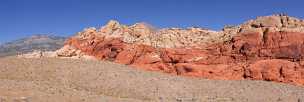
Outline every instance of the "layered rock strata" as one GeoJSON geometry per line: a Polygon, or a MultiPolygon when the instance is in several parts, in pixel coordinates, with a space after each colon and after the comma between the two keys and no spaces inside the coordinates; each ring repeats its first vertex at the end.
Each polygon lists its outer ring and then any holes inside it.
{"type": "Polygon", "coordinates": [[[131,26],[122,25],[117,22],[112,20],[106,25],[99,29],[93,28],[88,28],[67,40],[65,46],[61,51],[60,56],[78,56],[77,53],[70,53],[77,50],[86,55],[93,56],[100,60],[106,60],[135,67],[140,69],[152,71],[158,71],[175,75],[180,75],[212,79],[229,80],[241,80],[246,79],[270,81],[287,83],[297,85],[304,85],[304,62],[303,58],[304,54],[304,21],[284,15],[274,15],[270,16],[260,17],[254,20],[251,20],[238,26],[232,26],[226,27],[221,31],[215,31],[199,28],[195,28],[181,29],[177,28],[163,29],[156,29],[149,25],[141,22],[131,26]]]}

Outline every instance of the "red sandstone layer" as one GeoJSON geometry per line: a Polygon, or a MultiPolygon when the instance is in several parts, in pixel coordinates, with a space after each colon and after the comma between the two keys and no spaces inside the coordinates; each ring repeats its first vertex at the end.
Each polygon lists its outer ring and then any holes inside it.
{"type": "Polygon", "coordinates": [[[244,79],[264,80],[304,85],[304,72],[303,61],[301,64],[302,57],[304,53],[303,44],[304,38],[303,33],[274,32],[268,33],[261,37],[258,33],[246,34],[234,37],[231,41],[227,42],[208,46],[206,49],[198,49],[168,48],[155,48],[150,46],[124,43],[121,39],[115,38],[111,39],[95,38],[80,41],[76,38],[72,38],[65,44],[73,46],[82,51],[86,54],[94,56],[102,60],[108,60],[146,70],[157,71],[179,75],[201,77],[211,79],[237,80],[244,79]],[[274,39],[280,39],[278,40],[272,40],[274,39]]]}

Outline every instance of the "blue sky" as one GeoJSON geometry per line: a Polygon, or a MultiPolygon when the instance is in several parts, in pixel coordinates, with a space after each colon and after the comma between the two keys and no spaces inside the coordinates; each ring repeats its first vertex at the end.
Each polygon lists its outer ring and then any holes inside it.
{"type": "Polygon", "coordinates": [[[132,24],[136,22],[147,22],[159,28],[170,27],[185,27],[196,26],[219,30],[225,25],[234,25],[239,24],[247,20],[255,18],[257,16],[271,15],[271,14],[284,12],[291,16],[302,18],[304,17],[304,1],[302,0],[0,0],[0,43],[9,41],[29,36],[35,34],[51,34],[63,36],[70,36],[86,27],[96,26],[97,27],[104,25],[108,20],[113,19],[117,20],[124,24],[132,24]]]}

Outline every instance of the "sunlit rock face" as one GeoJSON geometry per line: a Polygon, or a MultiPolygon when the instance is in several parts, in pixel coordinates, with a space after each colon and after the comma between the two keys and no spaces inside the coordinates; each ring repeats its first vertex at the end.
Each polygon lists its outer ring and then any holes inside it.
{"type": "Polygon", "coordinates": [[[77,54],[92,56],[100,60],[106,60],[131,66],[135,68],[152,71],[158,71],[175,75],[225,80],[239,80],[246,79],[270,81],[287,83],[297,85],[304,85],[304,74],[303,59],[304,49],[303,45],[304,37],[304,22],[302,20],[284,15],[274,15],[270,16],[260,17],[254,20],[250,20],[238,26],[232,26],[226,27],[221,31],[215,31],[198,28],[192,28],[182,29],[178,28],[156,29],[145,23],[139,23],[129,26],[123,25],[116,21],[112,20],[100,29],[92,28],[88,28],[67,40],[64,48],[61,49],[65,56],[78,56],[77,54]]]}

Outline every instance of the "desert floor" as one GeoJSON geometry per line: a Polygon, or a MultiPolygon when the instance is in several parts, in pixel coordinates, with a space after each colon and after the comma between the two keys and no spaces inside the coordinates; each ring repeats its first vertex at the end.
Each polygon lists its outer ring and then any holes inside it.
{"type": "Polygon", "coordinates": [[[182,77],[164,74],[156,72],[150,72],[139,70],[122,65],[107,62],[66,59],[47,58],[33,59],[27,59],[12,57],[0,58],[0,102],[304,102],[304,87],[290,85],[278,83],[259,81],[251,81],[247,80],[237,81],[210,80],[193,78],[182,77]]]}

